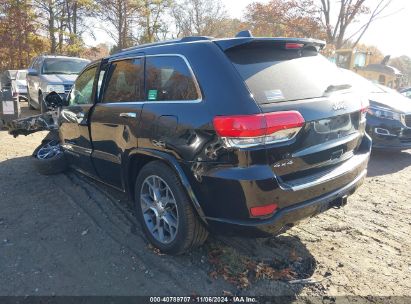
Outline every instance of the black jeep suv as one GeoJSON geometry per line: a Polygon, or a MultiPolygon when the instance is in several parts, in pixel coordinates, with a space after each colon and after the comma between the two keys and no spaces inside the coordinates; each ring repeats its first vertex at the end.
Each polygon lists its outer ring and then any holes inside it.
{"type": "Polygon", "coordinates": [[[338,68],[318,53],[324,46],[323,42],[310,39],[272,38],[259,38],[249,36],[223,39],[195,37],[134,47],[88,65],[76,81],[65,106],[60,111],[60,141],[66,158],[72,167],[102,182],[130,194],[135,203],[136,213],[150,242],[164,252],[178,254],[204,242],[209,231],[246,236],[262,237],[280,233],[301,219],[313,216],[332,207],[342,206],[365,178],[372,140],[364,132],[367,103],[352,92],[338,68]]]}

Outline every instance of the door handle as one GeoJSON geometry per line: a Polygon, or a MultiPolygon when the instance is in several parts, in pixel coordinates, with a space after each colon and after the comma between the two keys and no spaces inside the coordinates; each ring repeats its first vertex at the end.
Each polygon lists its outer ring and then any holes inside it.
{"type": "Polygon", "coordinates": [[[83,119],[85,116],[85,114],[81,112],[80,112],[76,114],[76,117],[79,119],[83,119]]]}
{"type": "Polygon", "coordinates": [[[119,116],[125,118],[136,118],[137,116],[137,114],[132,112],[128,112],[130,113],[120,113],[119,116]]]}

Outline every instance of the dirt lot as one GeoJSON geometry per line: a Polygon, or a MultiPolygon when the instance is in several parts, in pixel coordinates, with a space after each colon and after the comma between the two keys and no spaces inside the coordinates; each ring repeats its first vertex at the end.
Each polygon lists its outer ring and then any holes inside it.
{"type": "Polygon", "coordinates": [[[160,255],[149,247],[123,196],[74,172],[48,177],[37,174],[30,164],[30,154],[46,134],[40,133],[14,139],[4,131],[0,131],[0,295],[221,295],[228,292],[240,295],[329,295],[390,296],[411,295],[411,151],[398,153],[374,153],[370,163],[368,177],[363,187],[349,201],[347,206],[339,210],[331,210],[292,229],[287,233],[271,240],[259,240],[210,237],[205,246],[187,255],[176,257],[160,255]],[[295,279],[309,279],[295,282],[295,279]]]}

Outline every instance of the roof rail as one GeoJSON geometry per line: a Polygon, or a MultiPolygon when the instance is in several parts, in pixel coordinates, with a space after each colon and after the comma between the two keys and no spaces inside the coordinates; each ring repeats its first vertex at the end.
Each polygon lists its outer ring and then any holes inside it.
{"type": "Polygon", "coordinates": [[[175,39],[171,40],[168,40],[151,43],[146,43],[122,49],[116,52],[116,54],[119,53],[126,51],[129,51],[142,48],[153,46],[157,46],[170,44],[179,42],[181,40],[175,39]]]}
{"type": "Polygon", "coordinates": [[[130,51],[153,46],[158,46],[176,43],[192,42],[197,41],[202,41],[209,40],[213,39],[213,37],[203,36],[187,36],[180,39],[176,39],[161,41],[152,43],[148,43],[134,46],[128,48],[122,49],[116,53],[120,53],[126,51],[130,51]]]}

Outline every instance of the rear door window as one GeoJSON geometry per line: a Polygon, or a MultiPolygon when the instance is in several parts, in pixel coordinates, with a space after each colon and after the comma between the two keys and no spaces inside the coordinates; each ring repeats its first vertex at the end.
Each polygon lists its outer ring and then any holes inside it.
{"type": "Polygon", "coordinates": [[[144,98],[144,63],[143,58],[136,58],[134,59],[121,60],[113,62],[108,70],[105,88],[105,92],[103,98],[103,102],[107,103],[118,102],[125,102],[142,101],[144,98]]]}
{"type": "Polygon", "coordinates": [[[200,99],[200,95],[193,74],[183,58],[176,56],[155,56],[155,57],[146,57],[146,97],[148,101],[187,101],[200,99]]]}
{"type": "Polygon", "coordinates": [[[225,52],[239,73],[257,102],[262,104],[276,102],[297,100],[313,98],[324,96],[330,89],[339,88],[349,88],[342,74],[336,66],[314,50],[289,50],[282,46],[252,45],[230,49],[225,52]]]}

